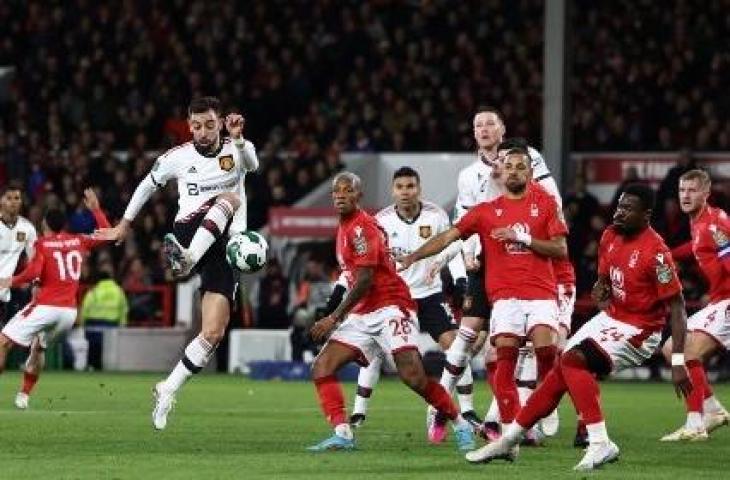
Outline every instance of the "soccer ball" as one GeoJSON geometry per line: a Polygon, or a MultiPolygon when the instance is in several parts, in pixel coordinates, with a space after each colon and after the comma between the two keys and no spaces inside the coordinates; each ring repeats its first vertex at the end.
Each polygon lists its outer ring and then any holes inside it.
{"type": "Polygon", "coordinates": [[[226,248],[226,254],[227,260],[232,267],[244,273],[251,273],[259,271],[265,265],[267,256],[268,245],[263,236],[253,230],[235,234],[229,239],[226,248]]]}

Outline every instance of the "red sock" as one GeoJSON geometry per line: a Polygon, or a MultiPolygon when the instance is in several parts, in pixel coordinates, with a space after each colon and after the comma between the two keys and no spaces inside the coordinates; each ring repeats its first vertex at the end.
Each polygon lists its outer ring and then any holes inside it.
{"type": "Polygon", "coordinates": [[[444,387],[437,382],[431,379],[430,378],[422,395],[425,400],[439,412],[441,413],[451,420],[455,420],[459,414],[459,410],[453,400],[444,387]]]}
{"type": "Polygon", "coordinates": [[[539,384],[545,377],[553,368],[557,354],[557,347],[553,345],[535,348],[535,352],[537,363],[537,380],[539,384]]]}
{"type": "Polygon", "coordinates": [[[494,385],[494,376],[496,372],[497,364],[496,362],[487,362],[485,366],[486,374],[486,383],[493,395],[495,390],[494,385]]]}
{"type": "Polygon", "coordinates": [[[543,380],[529,398],[525,406],[519,412],[516,418],[516,422],[525,429],[531,428],[537,421],[551,413],[558,405],[567,388],[560,369],[557,364],[547,374],[543,380]]]}
{"type": "Polygon", "coordinates": [[[314,380],[321,409],[324,413],[327,420],[333,427],[341,424],[346,423],[346,417],[345,402],[343,392],[337,378],[333,374],[328,376],[319,378],[314,380]]]}
{"type": "Polygon", "coordinates": [[[688,412],[696,412],[701,413],[703,412],[704,390],[704,384],[707,383],[706,376],[702,363],[698,360],[690,360],[686,362],[686,366],[692,385],[692,390],[685,401],[688,412]]]}
{"type": "Polygon", "coordinates": [[[21,392],[29,395],[34,387],[38,380],[38,374],[32,374],[24,371],[23,376],[23,384],[21,390],[21,392]]]}
{"type": "Polygon", "coordinates": [[[520,408],[519,397],[514,375],[519,351],[517,347],[497,347],[497,366],[494,378],[495,390],[494,392],[498,402],[501,421],[507,424],[513,421],[517,412],[520,408]]]}
{"type": "Polygon", "coordinates": [[[603,417],[600,404],[600,392],[598,384],[592,372],[588,370],[582,358],[569,352],[561,356],[560,367],[571,398],[583,421],[587,425],[598,423],[603,421],[603,417]]]}

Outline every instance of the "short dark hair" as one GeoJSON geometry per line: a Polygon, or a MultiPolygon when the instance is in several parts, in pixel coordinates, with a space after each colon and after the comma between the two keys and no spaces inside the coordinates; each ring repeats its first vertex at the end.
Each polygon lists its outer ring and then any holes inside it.
{"type": "Polygon", "coordinates": [[[1,186],[0,187],[0,196],[4,196],[7,192],[14,191],[19,191],[22,193],[24,189],[21,182],[17,180],[11,180],[11,181],[1,186]]]}
{"type": "Polygon", "coordinates": [[[209,110],[213,110],[216,114],[220,116],[222,112],[221,101],[217,98],[212,96],[196,97],[191,101],[188,107],[188,117],[192,116],[192,114],[209,112],[209,110]]]}
{"type": "Polygon", "coordinates": [[[64,227],[66,223],[66,217],[64,213],[59,209],[55,208],[50,208],[45,212],[44,219],[49,229],[55,233],[60,232],[64,227]]]}
{"type": "Polygon", "coordinates": [[[498,146],[498,150],[505,150],[520,149],[527,152],[528,145],[527,140],[521,137],[512,137],[502,141],[498,146]]]}
{"type": "Polygon", "coordinates": [[[500,110],[495,107],[488,105],[481,105],[477,107],[472,118],[479,114],[484,113],[494,113],[504,125],[504,118],[500,110]]]}
{"type": "Polygon", "coordinates": [[[412,168],[408,166],[402,166],[394,172],[393,181],[398,178],[405,177],[415,177],[418,183],[420,183],[420,177],[417,171],[412,168]]]}
{"type": "Polygon", "coordinates": [[[652,210],[655,203],[655,193],[652,187],[643,183],[631,183],[625,187],[622,193],[635,196],[639,198],[643,210],[652,210]]]}

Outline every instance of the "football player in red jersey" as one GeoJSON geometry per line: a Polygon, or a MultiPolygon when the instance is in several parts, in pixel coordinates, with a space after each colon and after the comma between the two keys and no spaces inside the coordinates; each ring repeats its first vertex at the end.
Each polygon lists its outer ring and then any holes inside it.
{"type": "MultiPolygon", "coordinates": [[[[39,287],[34,299],[12,318],[0,333],[0,373],[4,369],[7,355],[14,344],[31,349],[24,371],[24,378],[21,390],[16,396],[15,403],[18,408],[24,409],[28,407],[29,395],[37,380],[44,363],[43,352],[49,342],[74,326],[77,312],[77,295],[82,264],[88,251],[105,242],[88,235],[67,233],[63,230],[66,223],[65,214],[56,208],[46,211],[43,222],[44,235],[36,241],[36,254],[24,270],[14,277],[0,279],[0,287],[19,286],[38,279],[39,287]]],[[[101,209],[96,195],[92,189],[85,189],[85,204],[92,212],[98,227],[104,228],[109,227],[109,222],[101,209]]]]}
{"type": "Polygon", "coordinates": [[[490,341],[496,347],[497,366],[494,378],[494,389],[499,405],[500,416],[505,428],[512,422],[520,406],[515,374],[520,345],[528,339],[532,342],[537,360],[537,377],[540,382],[552,367],[557,353],[556,342],[559,328],[556,281],[551,259],[567,257],[565,237],[567,230],[557,203],[547,191],[532,181],[532,169],[529,155],[524,147],[515,147],[508,151],[502,165],[506,192],[494,200],[474,206],[455,226],[425,244],[415,252],[400,259],[405,268],[414,262],[437,253],[456,240],[478,234],[486,262],[484,282],[489,302],[493,305],[490,321],[490,341]]]}
{"type": "Polygon", "coordinates": [[[310,332],[315,341],[329,339],[312,365],[312,377],[323,413],[334,429],[333,435],[309,449],[310,451],[349,450],[355,448],[353,434],[347,419],[343,392],[335,374],[345,364],[354,361],[366,366],[372,358],[384,351],[392,354],[399,374],[404,383],[421,396],[438,411],[456,423],[455,435],[460,450],[468,450],[475,447],[470,424],[463,419],[447,391],[439,383],[427,378],[417,347],[418,322],[415,312],[416,306],[405,283],[396,272],[395,265],[389,252],[385,233],[374,218],[358,206],[362,194],[360,178],[351,172],[343,172],[334,177],[332,194],[339,221],[336,237],[336,255],[349,287],[346,296],[332,313],[315,323],[310,332]]]}
{"type": "MultiPolygon", "coordinates": [[[[517,445],[524,432],[555,408],[564,394],[569,393],[588,430],[589,445],[583,458],[573,469],[580,471],[591,470],[618,459],[619,449],[608,437],[600,404],[600,391],[595,377],[640,364],[652,356],[659,344],[667,312],[670,316],[675,353],[683,353],[686,328],[686,316],[681,287],[670,252],[661,238],[648,224],[654,201],[654,191],[644,184],[628,185],[620,198],[612,224],[605,232],[600,242],[598,276],[592,294],[602,311],[576,332],[566,345],[565,352],[517,416],[516,420],[499,440],[466,455],[468,462],[479,463],[499,459],[514,460],[518,452],[517,445]]],[[[678,361],[672,368],[672,377],[677,395],[687,397],[692,389],[685,366],[678,361]]]]}
{"type": "Polygon", "coordinates": [[[715,397],[704,370],[703,361],[720,348],[730,349],[730,220],[723,210],[710,206],[707,201],[710,194],[711,180],[707,172],[700,170],[690,170],[679,178],[679,200],[681,209],[691,217],[692,251],[709,285],[709,304],[689,318],[687,325],[689,333],[684,354],[678,353],[670,355],[672,365],[685,362],[693,385],[692,393],[686,398],[687,419],[684,425],[677,430],[661,438],[661,441],[695,441],[707,439],[710,431],[727,424],[730,417],[725,409],[715,397]]]}

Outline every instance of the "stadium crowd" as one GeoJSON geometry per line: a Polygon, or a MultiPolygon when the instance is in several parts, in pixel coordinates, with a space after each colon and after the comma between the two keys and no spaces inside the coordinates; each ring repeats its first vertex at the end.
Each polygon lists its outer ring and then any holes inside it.
{"type": "MultiPolygon", "coordinates": [[[[245,134],[257,144],[263,168],[247,181],[250,228],[263,226],[269,206],[293,203],[340,168],[341,151],[464,151],[473,148],[471,113],[485,99],[501,108],[511,135],[527,137],[536,145],[541,144],[543,0],[438,2],[418,3],[380,0],[371,2],[275,1],[246,4],[242,12],[231,2],[186,1],[109,3],[80,1],[47,6],[40,2],[4,2],[0,6],[0,64],[16,67],[9,84],[0,85],[0,181],[21,180],[29,201],[25,214],[37,225],[46,205],[65,205],[72,231],[89,231],[93,225],[78,193],[93,180],[112,221],[119,218],[134,186],[151,167],[156,153],[189,139],[184,108],[191,96],[217,94],[227,106],[242,108],[248,119],[245,134]]],[[[579,0],[574,8],[573,137],[576,150],[668,150],[691,144],[700,149],[730,149],[730,123],[720,115],[730,107],[719,82],[730,73],[730,53],[706,47],[717,42],[723,31],[722,1],[673,3],[672,8],[645,2],[596,3],[579,0]]],[[[170,281],[159,260],[160,240],[172,225],[175,191],[170,187],[157,194],[139,218],[135,237],[124,249],[104,248],[89,265],[94,270],[111,271],[126,288],[170,281]]],[[[576,232],[571,241],[582,293],[591,284],[597,239],[607,221],[606,213],[578,180],[565,200],[576,232]]],[[[673,229],[677,222],[658,220],[673,229]]]]}

